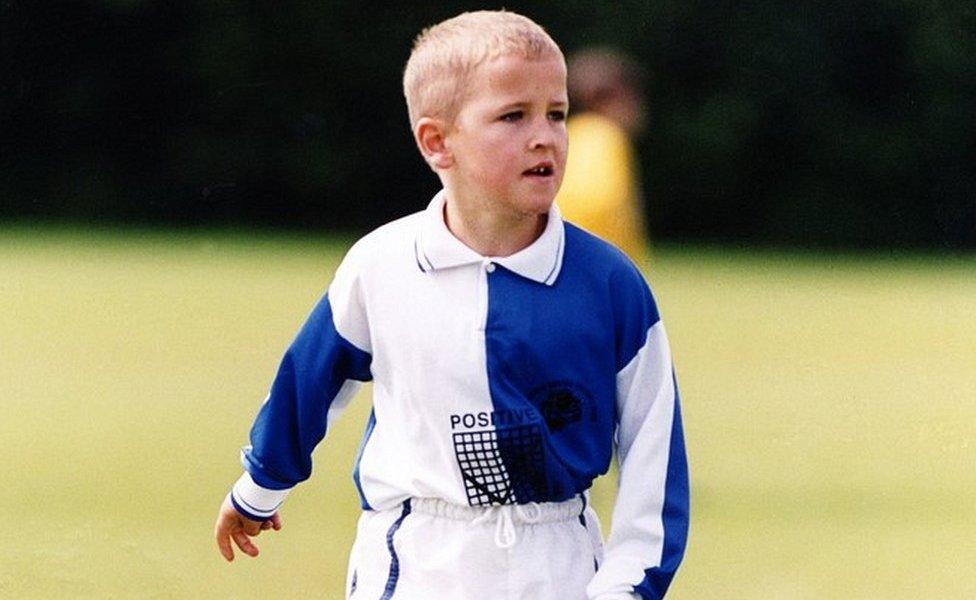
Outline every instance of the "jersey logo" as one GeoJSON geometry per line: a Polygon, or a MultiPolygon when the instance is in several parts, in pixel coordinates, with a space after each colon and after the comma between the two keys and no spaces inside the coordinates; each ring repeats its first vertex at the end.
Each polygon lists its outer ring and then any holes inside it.
{"type": "Polygon", "coordinates": [[[457,432],[453,434],[454,448],[469,504],[473,506],[480,506],[532,501],[545,495],[544,450],[540,426],[535,424],[489,430],[457,432]]]}
{"type": "Polygon", "coordinates": [[[567,388],[548,389],[548,393],[541,403],[540,410],[545,421],[550,431],[557,432],[569,425],[580,421],[582,417],[582,404],[578,396],[567,388]]]}
{"type": "Polygon", "coordinates": [[[549,481],[546,437],[560,432],[586,419],[596,421],[595,407],[585,394],[573,386],[563,383],[550,383],[534,391],[523,408],[471,413],[456,413],[449,416],[455,454],[465,488],[468,503],[473,506],[480,506],[547,501],[553,497],[562,497],[564,490],[558,481],[549,481]]]}

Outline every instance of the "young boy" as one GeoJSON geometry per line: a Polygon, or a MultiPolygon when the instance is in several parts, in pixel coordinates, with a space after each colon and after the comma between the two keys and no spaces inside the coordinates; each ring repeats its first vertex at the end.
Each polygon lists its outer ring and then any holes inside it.
{"type": "Polygon", "coordinates": [[[248,555],[258,555],[249,537],[282,524],[277,512],[289,489],[311,475],[310,454],[362,381],[373,380],[373,408],[352,473],[363,507],[347,576],[346,598],[434,600],[493,599],[556,600],[662,598],[683,555],[688,521],[688,481],[677,394],[666,336],[650,292],[636,268],[615,248],[563,221],[553,203],[566,162],[566,71],[562,53],[548,35],[530,19],[505,11],[466,13],[424,31],[417,40],[403,76],[410,120],[419,149],[444,186],[425,210],[381,227],[356,243],[342,262],[331,285],[287,351],[241,457],[246,470],[222,505],[214,531],[222,555],[232,560],[231,538],[248,555]],[[587,505],[586,492],[594,478],[606,472],[615,446],[621,463],[613,530],[604,553],[595,514],[587,505]]]}

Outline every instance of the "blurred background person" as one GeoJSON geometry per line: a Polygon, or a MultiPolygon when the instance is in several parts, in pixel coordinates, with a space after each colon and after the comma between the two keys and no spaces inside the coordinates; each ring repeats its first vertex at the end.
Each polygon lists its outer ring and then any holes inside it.
{"type": "Polygon", "coordinates": [[[634,140],[644,128],[646,110],[643,89],[643,71],[637,63],[619,51],[609,48],[588,48],[571,55],[568,60],[568,88],[572,115],[567,124],[569,139],[569,152],[565,178],[556,201],[566,219],[622,249],[637,264],[642,264],[647,254],[648,241],[644,217],[643,201],[634,152],[634,140]]]}

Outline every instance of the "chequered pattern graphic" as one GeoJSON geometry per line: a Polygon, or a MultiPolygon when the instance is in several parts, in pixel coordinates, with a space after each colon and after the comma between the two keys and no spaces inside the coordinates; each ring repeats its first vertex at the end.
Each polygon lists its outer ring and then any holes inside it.
{"type": "Polygon", "coordinates": [[[469,504],[473,506],[512,504],[519,498],[531,499],[539,497],[544,480],[543,471],[543,457],[541,433],[538,424],[493,430],[460,432],[453,434],[455,452],[464,482],[469,504]],[[503,453],[508,463],[508,469],[503,462],[503,453]]]}

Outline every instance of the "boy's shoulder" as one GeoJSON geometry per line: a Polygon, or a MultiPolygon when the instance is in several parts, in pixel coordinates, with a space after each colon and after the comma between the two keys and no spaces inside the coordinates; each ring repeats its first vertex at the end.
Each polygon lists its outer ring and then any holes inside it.
{"type": "Polygon", "coordinates": [[[413,255],[408,253],[412,249],[423,220],[424,211],[418,211],[389,222],[378,227],[357,240],[346,254],[345,263],[363,266],[384,262],[388,263],[390,260],[413,255]]]}
{"type": "Polygon", "coordinates": [[[604,286],[609,290],[614,306],[632,303],[642,304],[648,302],[654,304],[653,294],[649,285],[642,272],[622,250],[599,237],[565,220],[565,252],[563,260],[563,273],[576,284],[604,286]]]}
{"type": "Polygon", "coordinates": [[[645,343],[648,330],[661,320],[654,296],[642,273],[626,254],[615,246],[575,225],[565,221],[565,251],[563,269],[559,278],[566,278],[563,283],[567,292],[575,294],[597,291],[586,296],[594,301],[591,310],[594,315],[611,315],[612,326],[619,343],[617,356],[627,358],[617,363],[618,370],[624,367],[645,343]]]}

